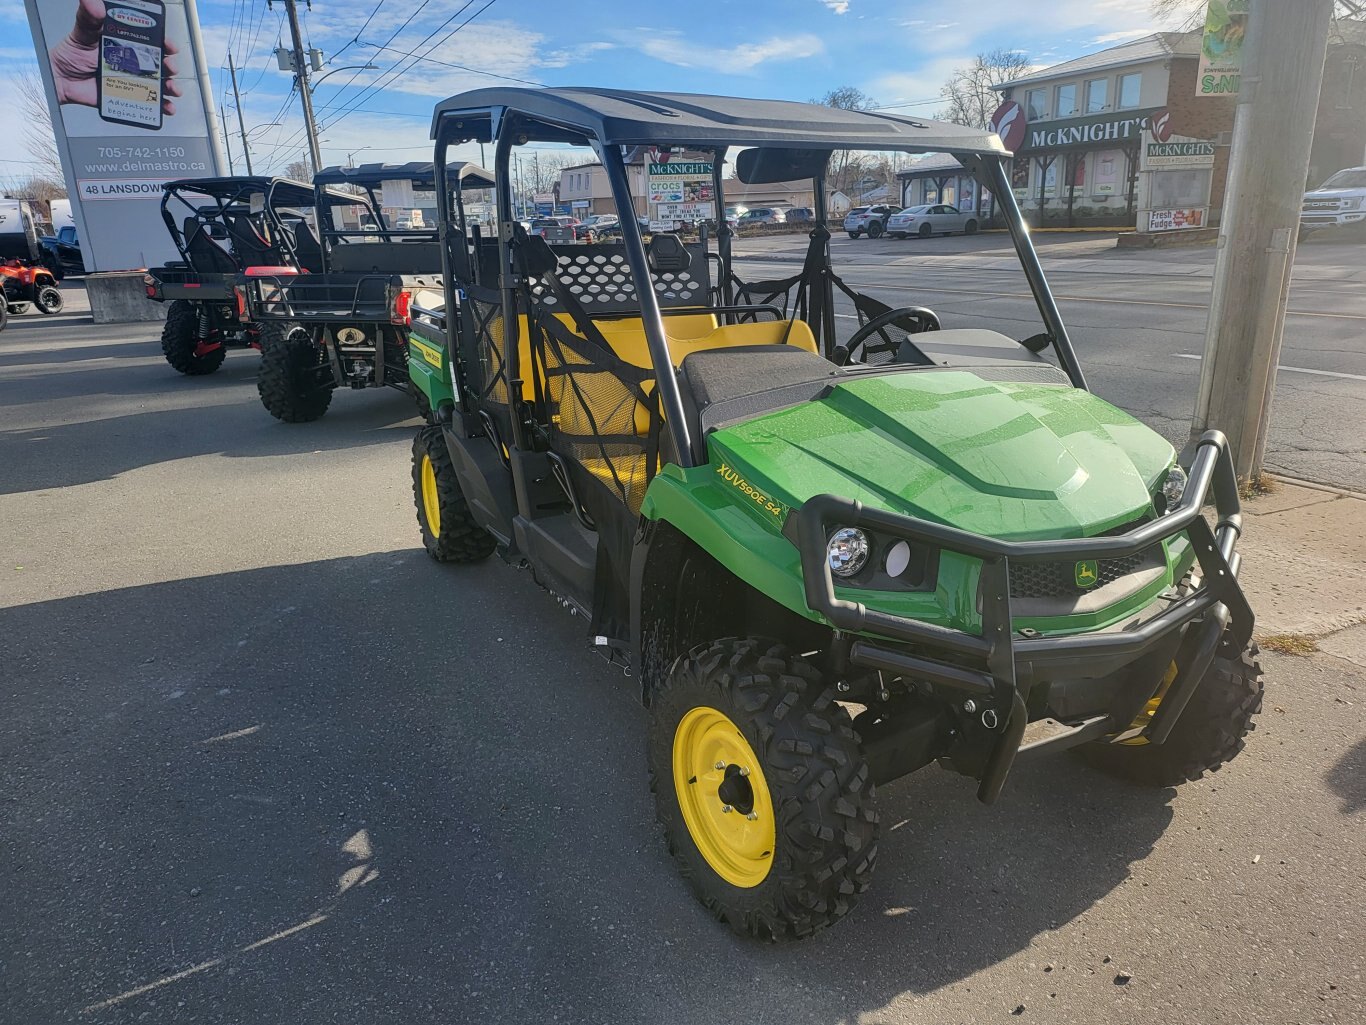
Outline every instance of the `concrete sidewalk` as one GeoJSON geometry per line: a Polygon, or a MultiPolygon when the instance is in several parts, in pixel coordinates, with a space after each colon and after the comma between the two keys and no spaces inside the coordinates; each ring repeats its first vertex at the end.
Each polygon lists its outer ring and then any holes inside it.
{"type": "Polygon", "coordinates": [[[1366,667],[1366,499],[1349,493],[1312,488],[1281,482],[1276,493],[1245,502],[1244,535],[1238,547],[1244,558],[1240,578],[1257,614],[1256,636],[1263,638],[1285,633],[1315,638],[1324,651],[1366,667]]]}

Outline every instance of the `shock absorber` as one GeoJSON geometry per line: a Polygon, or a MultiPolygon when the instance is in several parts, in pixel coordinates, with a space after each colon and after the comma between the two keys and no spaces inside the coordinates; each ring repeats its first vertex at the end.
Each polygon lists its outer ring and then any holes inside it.
{"type": "Polygon", "coordinates": [[[213,328],[207,304],[200,303],[198,310],[198,324],[196,336],[198,340],[207,340],[212,334],[213,328]]]}

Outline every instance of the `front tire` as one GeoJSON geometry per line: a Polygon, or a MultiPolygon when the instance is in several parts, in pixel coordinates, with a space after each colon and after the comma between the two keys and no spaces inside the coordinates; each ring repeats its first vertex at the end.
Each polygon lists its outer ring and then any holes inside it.
{"type": "Polygon", "coordinates": [[[849,717],[815,667],[772,640],[729,638],[695,648],[676,663],[665,684],[653,695],[648,740],[648,765],[658,818],[679,870],[705,908],[739,933],[774,942],[809,936],[847,914],[869,884],[876,856],[879,827],[872,780],[849,717]]]}
{"type": "Polygon", "coordinates": [[[968,220],[964,227],[964,235],[975,235],[978,231],[978,222],[975,220],[968,220]]]}
{"type": "Polygon", "coordinates": [[[330,405],[334,385],[321,369],[326,365],[326,354],[322,346],[311,338],[306,330],[295,324],[266,323],[260,326],[260,341],[262,356],[258,378],[258,393],[265,408],[279,420],[292,423],[312,422],[323,416],[330,405]]]}
{"type": "Polygon", "coordinates": [[[860,237],[860,233],[856,231],[848,231],[847,233],[849,238],[856,240],[860,237]]]}
{"type": "Polygon", "coordinates": [[[932,227],[927,223],[921,225],[918,231],[918,236],[921,238],[929,238],[932,234],[932,227]]]}
{"type": "Polygon", "coordinates": [[[34,304],[40,313],[47,315],[60,313],[64,306],[64,299],[59,289],[51,284],[39,289],[35,297],[34,304]]]}
{"type": "Polygon", "coordinates": [[[1215,772],[1245,749],[1245,737],[1255,729],[1254,717],[1261,711],[1264,689],[1263,673],[1255,642],[1235,658],[1216,657],[1164,744],[1092,744],[1078,748],[1079,755],[1096,769],[1140,785],[1159,788],[1175,786],[1200,779],[1206,772],[1215,772]]]}
{"type": "Polygon", "coordinates": [[[213,373],[223,364],[227,351],[221,343],[215,348],[203,352],[199,351],[199,310],[195,304],[187,300],[174,300],[169,306],[161,338],[161,345],[165,359],[172,368],[188,376],[201,376],[213,373]]]}
{"type": "Polygon", "coordinates": [[[496,549],[496,539],[475,521],[459,487],[459,482],[440,427],[422,428],[415,437],[412,452],[413,489],[418,521],[427,553],[438,562],[473,563],[487,559],[496,549]]]}

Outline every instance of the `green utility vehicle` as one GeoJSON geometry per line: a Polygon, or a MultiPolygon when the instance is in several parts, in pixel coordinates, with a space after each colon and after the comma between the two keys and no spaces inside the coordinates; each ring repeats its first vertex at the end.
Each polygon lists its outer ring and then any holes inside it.
{"type": "Polygon", "coordinates": [[[595,89],[489,89],[443,101],[433,116],[446,305],[414,309],[410,368],[434,415],[414,440],[412,478],[424,546],[437,561],[476,562],[498,552],[586,618],[590,643],[632,670],[649,711],[648,770],[669,849],[702,903],[738,931],[771,940],[806,936],[844,915],[870,883],[880,831],[875,789],[933,762],[977,780],[980,801],[996,801],[1017,758],[1071,746],[1099,767],[1141,784],[1170,787],[1216,769],[1240,752],[1263,698],[1249,606],[1238,584],[1239,495],[1225,438],[1211,431],[1193,445],[1183,468],[1166,440],[1090,392],[1013,197],[1000,139],[983,131],[892,115],[783,102],[595,89]],[[825,173],[832,151],[951,152],[992,196],[1006,221],[1043,324],[1029,336],[947,324],[923,305],[893,308],[841,279],[829,263],[825,173]],[[729,150],[744,184],[811,179],[817,214],[803,265],[785,279],[746,281],[723,220],[712,244],[640,233],[622,152],[643,146],[713,155],[714,202],[723,209],[723,166],[729,150]],[[621,213],[621,240],[558,247],[525,233],[514,219],[508,160],[527,141],[594,147],[621,213]],[[498,229],[490,239],[459,229],[444,182],[449,149],[474,141],[496,146],[498,229]],[[1200,511],[1213,498],[1214,526],[1200,511]]]}

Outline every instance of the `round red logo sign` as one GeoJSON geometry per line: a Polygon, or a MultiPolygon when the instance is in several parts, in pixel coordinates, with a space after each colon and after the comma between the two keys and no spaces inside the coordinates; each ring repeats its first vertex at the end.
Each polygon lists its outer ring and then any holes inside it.
{"type": "Polygon", "coordinates": [[[1164,108],[1151,115],[1149,127],[1155,141],[1160,143],[1168,141],[1172,134],[1172,129],[1170,123],[1171,115],[1168,109],[1164,108]]]}
{"type": "Polygon", "coordinates": [[[988,128],[999,135],[1006,149],[1014,152],[1019,150],[1024,141],[1027,124],[1024,110],[1018,102],[1008,99],[1000,105],[990,119],[988,128]]]}

